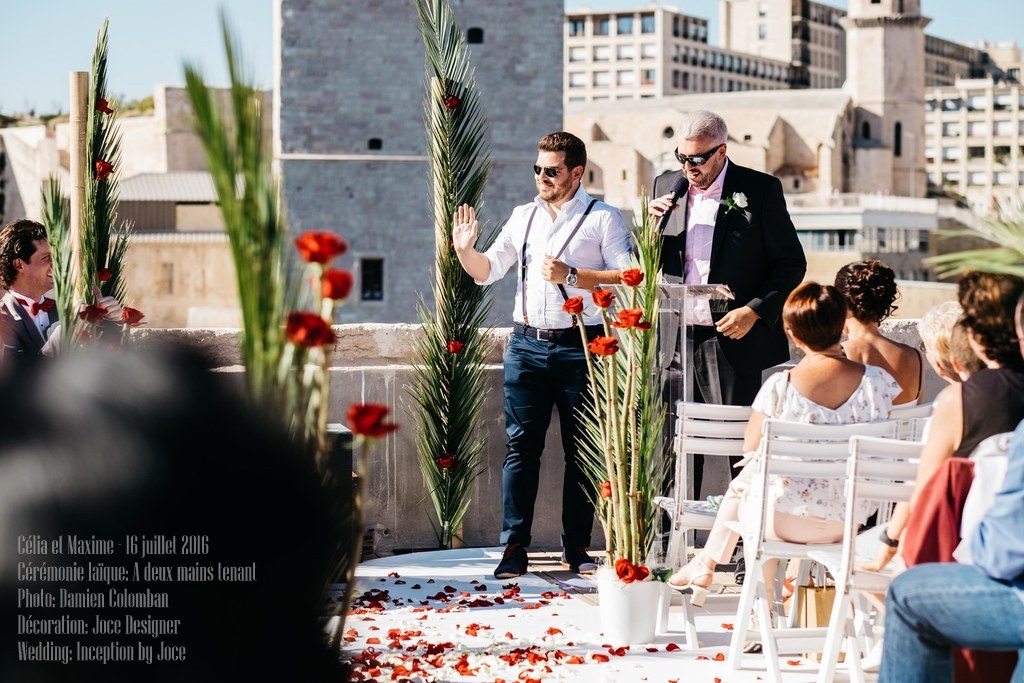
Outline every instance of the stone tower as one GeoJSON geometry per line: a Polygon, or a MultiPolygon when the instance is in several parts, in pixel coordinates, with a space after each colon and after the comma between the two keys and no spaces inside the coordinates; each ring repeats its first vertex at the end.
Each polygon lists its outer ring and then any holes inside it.
{"type": "MultiPolygon", "coordinates": [[[[377,0],[355,3],[332,0],[275,0],[276,105],[275,152],[281,164],[290,230],[332,229],[349,239],[350,250],[340,264],[353,270],[356,280],[354,291],[341,310],[341,322],[417,322],[416,305],[421,294],[430,304],[434,242],[423,117],[424,56],[414,0],[377,0]]],[[[481,217],[488,226],[500,225],[515,205],[529,202],[536,193],[531,167],[539,138],[563,126],[562,96],[563,0],[519,0],[507,3],[488,0],[449,0],[457,20],[466,33],[489,127],[492,166],[481,217]]],[[[510,324],[515,278],[511,272],[494,287],[493,320],[510,324]]]]}
{"type": "Polygon", "coordinates": [[[854,192],[892,191],[896,195],[918,197],[924,196],[926,183],[924,157],[924,28],[931,20],[920,15],[920,0],[849,0],[847,17],[841,21],[846,31],[847,61],[847,79],[844,87],[850,92],[856,107],[852,133],[853,160],[848,189],[854,192]]]}

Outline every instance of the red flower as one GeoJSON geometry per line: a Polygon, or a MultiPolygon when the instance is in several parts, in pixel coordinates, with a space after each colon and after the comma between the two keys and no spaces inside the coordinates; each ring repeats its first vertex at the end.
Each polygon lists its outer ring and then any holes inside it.
{"type": "Polygon", "coordinates": [[[127,306],[122,309],[122,322],[127,325],[134,327],[140,325],[144,315],[140,310],[127,306]]]}
{"type": "Polygon", "coordinates": [[[464,342],[453,340],[448,342],[447,347],[448,351],[453,354],[458,354],[462,352],[464,346],[464,342]]]}
{"type": "Polygon", "coordinates": [[[111,109],[107,100],[103,98],[97,98],[95,109],[100,112],[106,114],[113,114],[115,110],[111,109]]]}
{"type": "Polygon", "coordinates": [[[601,308],[608,308],[611,304],[615,297],[611,290],[599,289],[593,292],[592,297],[595,304],[601,308]]]}
{"type": "Polygon", "coordinates": [[[606,480],[600,484],[600,489],[599,494],[601,498],[612,498],[611,482],[606,480]]]}
{"type": "Polygon", "coordinates": [[[107,313],[107,309],[105,307],[94,304],[85,306],[78,314],[81,319],[91,324],[97,324],[104,318],[107,313]]]}
{"type": "Polygon", "coordinates": [[[348,248],[347,242],[336,233],[325,231],[307,231],[294,240],[301,259],[307,262],[325,264],[329,262],[334,258],[344,254],[348,248]]]}
{"type": "Polygon", "coordinates": [[[97,160],[95,163],[95,173],[97,181],[103,181],[113,170],[113,165],[103,160],[97,160]]]}
{"type": "Polygon", "coordinates": [[[622,283],[632,287],[639,285],[644,280],[644,274],[642,270],[638,269],[630,269],[622,271],[621,278],[622,283]]]}
{"type": "Polygon", "coordinates": [[[302,346],[311,348],[335,343],[335,336],[330,324],[317,314],[306,312],[293,312],[288,314],[286,325],[286,334],[288,341],[298,346],[302,346]]]}
{"type": "Polygon", "coordinates": [[[615,571],[619,579],[626,583],[631,583],[635,581],[643,581],[649,574],[649,570],[644,566],[634,564],[625,558],[620,558],[615,563],[615,571]]]}
{"type": "Polygon", "coordinates": [[[618,352],[618,340],[612,337],[597,336],[590,342],[588,346],[590,353],[601,356],[611,356],[618,352]]]}
{"type": "Polygon", "coordinates": [[[563,309],[566,313],[578,315],[582,313],[584,308],[583,303],[583,296],[575,296],[567,299],[563,305],[563,309]]]}
{"type": "Polygon", "coordinates": [[[643,315],[642,309],[623,309],[618,312],[618,321],[612,322],[612,326],[618,328],[623,328],[627,329],[636,327],[641,320],[643,315]]]}
{"type": "Polygon", "coordinates": [[[442,455],[435,458],[435,462],[439,468],[446,471],[454,468],[457,461],[456,455],[446,451],[442,455]]]}
{"type": "Polygon", "coordinates": [[[444,98],[443,102],[445,107],[449,110],[455,110],[460,104],[460,99],[453,95],[449,95],[444,98]]]}
{"type": "Polygon", "coordinates": [[[367,403],[365,404],[354,404],[349,407],[347,413],[348,424],[354,434],[372,438],[376,438],[384,436],[398,428],[396,424],[383,422],[389,412],[389,407],[379,404],[367,403]]]}
{"type": "Polygon", "coordinates": [[[354,283],[354,279],[352,275],[349,271],[342,269],[329,269],[324,272],[321,282],[322,288],[322,296],[327,299],[342,300],[348,297],[354,283]]]}
{"type": "Polygon", "coordinates": [[[97,276],[99,281],[104,282],[108,281],[112,275],[112,271],[108,268],[99,268],[97,272],[97,276]]]}

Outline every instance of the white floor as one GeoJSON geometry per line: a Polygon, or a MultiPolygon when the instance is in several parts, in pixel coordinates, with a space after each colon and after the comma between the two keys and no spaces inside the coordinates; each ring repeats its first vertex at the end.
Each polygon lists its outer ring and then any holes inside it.
{"type": "MultiPolygon", "coordinates": [[[[501,557],[501,548],[477,548],[401,555],[366,562],[359,566],[357,596],[362,594],[346,623],[346,652],[356,656],[356,680],[467,681],[638,681],[692,683],[739,683],[767,679],[761,654],[745,655],[743,671],[730,671],[724,661],[738,597],[736,593],[710,597],[697,620],[701,648],[688,651],[682,629],[682,612],[676,604],[670,612],[668,632],[658,635],[653,643],[622,650],[606,645],[602,637],[599,611],[588,580],[576,579],[565,586],[533,573],[506,582],[493,579],[492,572],[501,557]]],[[[814,681],[817,663],[792,656],[780,660],[786,682],[814,681]]],[[[840,671],[837,680],[846,680],[845,671],[840,671]]]]}

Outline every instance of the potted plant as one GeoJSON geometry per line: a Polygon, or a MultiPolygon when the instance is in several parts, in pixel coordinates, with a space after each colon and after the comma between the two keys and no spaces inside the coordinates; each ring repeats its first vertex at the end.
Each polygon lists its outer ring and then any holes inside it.
{"type": "Polygon", "coordinates": [[[583,336],[589,376],[589,399],[584,405],[580,451],[604,532],[608,561],[598,570],[597,580],[606,637],[623,643],[648,642],[653,639],[663,586],[656,578],[648,560],[656,539],[660,510],[653,501],[663,489],[670,461],[669,450],[662,436],[665,413],[660,381],[657,342],[661,239],[645,209],[632,235],[637,246],[634,267],[623,272],[621,286],[597,289],[592,294],[592,304],[601,310],[605,333],[588,341],[581,318],[586,304],[582,296],[568,299],[563,308],[575,317],[583,336]]]}

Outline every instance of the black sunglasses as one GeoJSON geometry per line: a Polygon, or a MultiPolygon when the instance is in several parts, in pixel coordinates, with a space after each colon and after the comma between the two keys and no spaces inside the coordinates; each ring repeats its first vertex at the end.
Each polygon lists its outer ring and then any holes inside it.
{"type": "Polygon", "coordinates": [[[539,175],[543,172],[548,178],[555,178],[559,173],[562,167],[542,167],[534,164],[533,168],[535,175],[539,175]]]}
{"type": "Polygon", "coordinates": [[[684,165],[688,162],[694,166],[702,166],[725,144],[723,143],[704,153],[690,156],[682,155],[676,149],[674,152],[676,158],[680,164],[684,165]]]}

